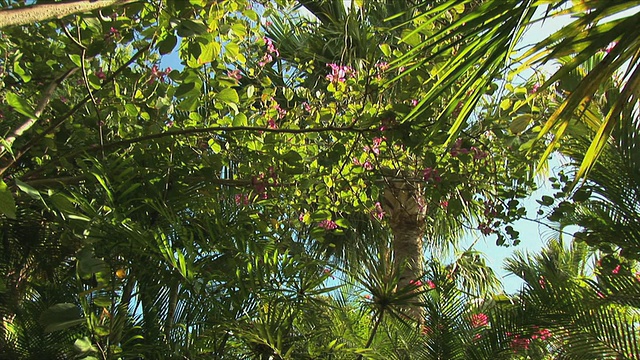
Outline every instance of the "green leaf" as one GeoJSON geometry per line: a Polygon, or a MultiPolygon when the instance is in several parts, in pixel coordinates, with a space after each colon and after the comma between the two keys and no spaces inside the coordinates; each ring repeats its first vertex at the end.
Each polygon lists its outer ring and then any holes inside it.
{"type": "Polygon", "coordinates": [[[391,56],[391,49],[389,45],[387,44],[380,44],[379,47],[381,51],[382,51],[384,55],[388,57],[391,56]]]}
{"type": "Polygon", "coordinates": [[[247,126],[247,124],[248,124],[246,115],[243,113],[239,113],[237,114],[236,114],[233,120],[232,126],[236,127],[241,126],[247,126]]]}
{"type": "Polygon", "coordinates": [[[85,319],[81,317],[80,309],[75,304],[69,303],[58,303],[45,310],[41,315],[39,321],[44,327],[44,332],[50,332],[62,330],[85,323],[85,319]]]}
{"type": "Polygon", "coordinates": [[[500,105],[500,109],[504,110],[504,111],[508,110],[511,106],[512,105],[512,101],[509,99],[505,99],[501,101],[500,105]]]}
{"type": "Polygon", "coordinates": [[[0,211],[6,216],[11,219],[16,219],[16,205],[14,200],[13,195],[4,181],[0,179],[0,211]]]}
{"type": "Polygon", "coordinates": [[[27,83],[31,80],[32,76],[23,69],[17,59],[14,63],[14,72],[19,75],[24,82],[27,83]]]}
{"type": "Polygon", "coordinates": [[[217,42],[212,40],[200,45],[201,49],[201,53],[198,59],[198,64],[206,64],[211,62],[215,60],[219,55],[221,51],[221,45],[217,42]]]}
{"type": "MultiPolygon", "coordinates": [[[[84,354],[84,353],[91,352],[96,352],[98,351],[92,344],[88,337],[85,337],[81,339],[77,339],[74,343],[74,346],[77,351],[84,354]]],[[[84,358],[87,359],[89,358],[84,358]]]]}
{"type": "Polygon", "coordinates": [[[17,95],[11,92],[7,92],[5,95],[5,98],[8,104],[12,107],[18,112],[32,119],[36,119],[35,110],[23,99],[17,95]]]}
{"type": "Polygon", "coordinates": [[[239,102],[239,98],[238,94],[236,90],[232,88],[226,88],[216,94],[215,98],[226,103],[237,103],[239,102]]]}
{"type": "Polygon", "coordinates": [[[529,114],[524,114],[514,118],[509,126],[510,131],[515,135],[517,135],[525,131],[531,122],[533,116],[529,114]]]}
{"type": "Polygon", "coordinates": [[[158,49],[160,54],[162,55],[171,53],[175,47],[177,43],[177,37],[173,35],[170,34],[164,39],[158,43],[158,49]]]}
{"type": "Polygon", "coordinates": [[[19,189],[29,195],[32,199],[37,200],[39,200],[45,203],[43,198],[39,191],[35,189],[29,185],[17,179],[15,181],[19,189]]]}
{"type": "Polygon", "coordinates": [[[129,103],[128,102],[125,106],[125,112],[131,117],[135,117],[139,114],[139,110],[138,107],[133,104],[129,103]]]}

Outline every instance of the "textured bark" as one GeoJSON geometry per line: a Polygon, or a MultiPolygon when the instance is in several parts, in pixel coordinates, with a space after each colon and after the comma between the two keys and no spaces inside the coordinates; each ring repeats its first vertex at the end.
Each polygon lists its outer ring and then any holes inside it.
{"type": "Polygon", "coordinates": [[[119,5],[133,2],[134,0],[76,0],[64,2],[45,4],[39,4],[9,9],[0,10],[0,28],[11,26],[32,24],[38,22],[62,18],[74,14],[87,12],[115,5],[119,5]]]}
{"type": "MultiPolygon", "coordinates": [[[[394,266],[400,277],[398,285],[401,288],[409,285],[412,280],[416,280],[422,276],[423,258],[423,240],[426,222],[425,217],[426,210],[421,201],[420,186],[417,182],[401,181],[388,181],[384,194],[385,202],[385,210],[389,217],[389,221],[393,236],[393,242],[394,266]]],[[[418,306],[413,306],[408,309],[409,315],[421,324],[423,320],[423,310],[418,306]]]]}

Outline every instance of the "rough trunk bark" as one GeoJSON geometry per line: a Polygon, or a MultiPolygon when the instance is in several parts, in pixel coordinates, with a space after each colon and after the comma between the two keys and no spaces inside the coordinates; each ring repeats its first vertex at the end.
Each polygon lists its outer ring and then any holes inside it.
{"type": "Polygon", "coordinates": [[[87,12],[115,5],[119,5],[133,2],[134,0],[77,0],[58,3],[43,4],[39,4],[9,9],[0,10],[0,28],[11,26],[32,24],[38,22],[62,18],[74,14],[87,12]]]}
{"type": "MultiPolygon", "coordinates": [[[[421,196],[420,185],[416,182],[389,180],[384,193],[385,203],[385,210],[390,218],[389,222],[393,236],[393,251],[394,267],[399,275],[398,288],[405,287],[422,276],[423,269],[423,240],[426,224],[425,217],[426,211],[421,196]]],[[[421,324],[424,320],[423,311],[420,306],[410,306],[407,310],[409,316],[421,324]]]]}

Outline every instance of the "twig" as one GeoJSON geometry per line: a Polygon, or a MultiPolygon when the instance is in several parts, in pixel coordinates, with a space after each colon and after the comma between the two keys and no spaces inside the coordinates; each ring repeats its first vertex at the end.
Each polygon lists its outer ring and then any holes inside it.
{"type": "Polygon", "coordinates": [[[0,154],[4,155],[5,150],[10,147],[19,136],[23,135],[23,133],[31,128],[36,122],[50,101],[57,87],[65,80],[78,70],[78,68],[72,68],[54,80],[48,85],[36,107],[33,118],[30,118],[13,131],[4,141],[4,144],[0,145],[0,154]]]}
{"type": "MultiPolygon", "coordinates": [[[[22,156],[45,137],[52,132],[63,123],[90,100],[91,96],[87,94],[79,103],[66,113],[52,122],[52,124],[41,133],[34,136],[24,147],[14,154],[14,157],[7,162],[7,164],[0,168],[0,176],[2,176],[6,171],[20,160],[22,156]]],[[[103,85],[110,82],[149,49],[153,43],[149,43],[137,52],[124,64],[117,69],[113,74],[103,81],[103,85]]],[[[97,92],[103,91],[104,87],[95,91],[97,92]]],[[[30,128],[34,123],[29,123],[30,128]]],[[[74,72],[79,68],[74,68],[74,72]]]]}

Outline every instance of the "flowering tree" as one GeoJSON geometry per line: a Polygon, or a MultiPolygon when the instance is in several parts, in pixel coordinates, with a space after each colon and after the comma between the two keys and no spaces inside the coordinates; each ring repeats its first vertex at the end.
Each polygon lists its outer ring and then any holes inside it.
{"type": "MultiPolygon", "coordinates": [[[[478,111],[461,100],[462,95],[491,102],[492,86],[467,87],[471,75],[460,73],[456,81],[448,82],[448,58],[466,52],[471,40],[448,39],[430,59],[391,65],[420,49],[421,42],[468,15],[474,6],[455,6],[444,23],[426,27],[418,20],[433,10],[428,4],[409,8],[395,1],[345,6],[342,2],[300,1],[319,21],[277,16],[291,4],[241,0],[104,2],[97,8],[60,13],[33,24],[3,28],[0,116],[3,120],[0,197],[4,234],[2,270],[8,274],[2,293],[3,344],[17,356],[39,350],[27,340],[35,333],[44,345],[52,332],[58,336],[50,351],[66,356],[112,358],[143,355],[149,357],[285,358],[377,356],[405,353],[459,359],[482,350],[489,354],[501,352],[512,339],[503,336],[480,349],[472,340],[499,321],[468,300],[486,294],[491,274],[474,250],[462,251],[451,265],[436,260],[466,227],[497,238],[499,245],[520,241],[508,223],[522,214],[521,200],[533,186],[530,156],[516,144],[523,139],[511,120],[536,111],[530,91],[516,92],[524,106],[490,106],[478,111]],[[426,345],[419,350],[387,339],[383,328],[426,345]],[[182,64],[174,70],[162,64],[162,55],[177,56],[182,64]],[[456,118],[474,113],[473,120],[463,127],[456,118]]],[[[38,8],[11,1],[12,12],[38,8]]],[[[48,4],[58,9],[84,1],[48,4]]]]}

